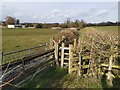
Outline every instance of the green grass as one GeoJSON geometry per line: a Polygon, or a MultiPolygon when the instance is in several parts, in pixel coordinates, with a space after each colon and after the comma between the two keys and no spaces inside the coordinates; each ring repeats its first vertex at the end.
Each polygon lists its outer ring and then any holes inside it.
{"type": "MultiPolygon", "coordinates": [[[[23,86],[23,87],[28,88],[32,88],[32,89],[33,90],[33,88],[47,88],[47,87],[52,88],[101,88],[106,87],[105,84],[107,82],[102,82],[106,79],[101,80],[93,78],[85,78],[81,79],[73,75],[68,75],[64,69],[57,68],[48,68],[48,69],[43,71],[43,72],[39,74],[31,81],[28,80],[23,86]]],[[[52,36],[56,35],[59,31],[55,30],[47,29],[14,29],[7,30],[9,29],[4,29],[3,32],[3,48],[5,52],[13,50],[18,49],[29,47],[36,45],[40,45],[38,44],[43,43],[49,42],[49,40],[52,36]],[[15,47],[18,46],[20,47],[15,47]]],[[[91,29],[94,28],[96,30],[101,31],[105,32],[104,31],[112,34],[113,33],[117,34],[118,32],[118,27],[116,26],[105,26],[101,27],[92,27],[85,28],[80,31],[80,37],[84,36],[84,32],[85,33],[91,29]]]]}
{"type": "Polygon", "coordinates": [[[81,37],[84,38],[85,41],[89,39],[86,38],[86,34],[90,33],[95,34],[94,31],[98,31],[99,33],[99,31],[107,34],[109,33],[111,35],[116,37],[117,35],[118,37],[118,30],[119,32],[118,26],[94,26],[92,27],[88,27],[84,28],[79,31],[80,37],[81,39],[81,37]]]}
{"type": "Polygon", "coordinates": [[[80,78],[76,75],[72,74],[67,74],[67,72],[65,68],[61,68],[57,67],[59,68],[54,67],[50,67],[46,69],[38,74],[31,80],[30,79],[25,82],[21,85],[23,89],[24,88],[31,88],[30,90],[32,89],[33,90],[36,88],[88,88],[88,89],[90,88],[103,90],[101,89],[105,90],[102,88],[120,88],[119,83],[120,85],[119,81],[119,77],[118,80],[113,80],[113,84],[114,82],[113,86],[110,86],[108,85],[106,77],[104,75],[97,79],[98,78],[94,78],[94,76],[92,77],[84,78],[80,78]]]}
{"type": "Polygon", "coordinates": [[[118,32],[118,26],[96,26],[98,27],[93,27],[93,28],[103,31],[114,32],[118,32]]]}
{"type": "MultiPolygon", "coordinates": [[[[90,28],[93,28],[99,31],[111,33],[118,33],[118,29],[119,31],[118,26],[94,26],[92,27],[87,27],[87,30],[90,30],[90,28]]],[[[83,33],[86,28],[85,28],[80,31],[81,32],[83,33]]]]}
{"type": "Polygon", "coordinates": [[[57,87],[56,84],[58,84],[59,80],[61,80],[67,73],[68,72],[64,69],[62,68],[50,67],[46,69],[43,71],[39,73],[41,74],[36,75],[33,80],[30,80],[26,81],[23,85],[22,83],[22,87],[27,88],[50,88],[61,87],[59,85],[61,84],[57,85],[57,87]]]}
{"type": "Polygon", "coordinates": [[[22,85],[23,88],[33,88],[31,89],[36,88],[102,88],[102,86],[101,81],[93,78],[82,78],[84,79],[79,78],[75,75],[67,74],[67,71],[63,68],[56,68],[52,67],[50,68],[49,68],[45,70],[36,76],[33,80],[29,80],[27,81],[23,84],[22,85]]]}
{"type": "Polygon", "coordinates": [[[48,40],[59,32],[59,30],[45,29],[9,29],[5,28],[7,29],[2,29],[2,44],[3,52],[7,52],[15,50],[23,49],[29,47],[36,46],[42,43],[46,43],[50,41],[48,40]]]}
{"type": "Polygon", "coordinates": [[[94,27],[95,29],[103,32],[106,32],[113,35],[118,35],[119,28],[118,30],[119,27],[117,26],[104,26],[100,27],[101,26],[97,27],[94,27]]]}
{"type": "MultiPolygon", "coordinates": [[[[2,29],[2,44],[3,52],[7,52],[15,50],[23,49],[29,47],[36,46],[42,43],[46,43],[49,42],[49,39],[54,36],[59,32],[59,30],[45,29],[12,29],[4,28],[6,29],[2,29]]],[[[93,28],[100,31],[104,31],[106,32],[118,34],[118,26],[99,26],[95,27],[91,27],[93,28]]],[[[90,30],[89,26],[87,29],[88,30],[82,29],[80,32],[80,38],[83,34],[84,35],[85,32],[90,30]]]]}

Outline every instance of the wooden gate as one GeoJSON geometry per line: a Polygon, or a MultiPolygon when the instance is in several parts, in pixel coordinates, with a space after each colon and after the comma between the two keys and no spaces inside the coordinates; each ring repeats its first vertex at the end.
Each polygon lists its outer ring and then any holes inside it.
{"type": "Polygon", "coordinates": [[[78,74],[80,76],[85,76],[89,75],[90,69],[90,56],[85,56],[87,55],[82,56],[79,52],[77,52],[78,47],[77,49],[76,39],[74,39],[74,44],[72,45],[73,44],[69,44],[69,47],[66,47],[63,41],[61,44],[61,46],[59,46],[55,44],[55,49],[59,49],[54,51],[58,51],[54,53],[57,55],[54,55],[59,57],[56,57],[56,61],[60,62],[59,63],[59,66],[63,68],[67,68],[68,69],[68,73],[71,74],[71,73],[74,74],[78,74]]]}
{"type": "MultiPolygon", "coordinates": [[[[115,78],[116,76],[112,74],[113,69],[116,70],[120,70],[120,66],[117,66],[112,64],[113,58],[113,56],[107,58],[109,59],[108,64],[107,64],[104,62],[101,63],[101,58],[98,54],[98,56],[94,56],[93,54],[94,52],[93,47],[94,43],[92,41],[92,46],[91,44],[89,49],[88,51],[87,49],[88,53],[87,55],[85,47],[89,48],[89,44],[88,47],[85,43],[85,45],[82,45],[81,42],[83,40],[78,40],[78,44],[75,38],[73,44],[69,44],[69,46],[66,46],[64,42],[65,41],[61,41],[57,42],[57,43],[53,41],[51,45],[54,43],[53,47],[55,48],[55,57],[56,65],[62,67],[60,68],[65,68],[67,69],[69,74],[75,74],[81,77],[85,78],[89,77],[93,77],[98,78],[103,76],[101,75],[106,75],[108,80],[110,80],[111,77],[115,78]],[[105,72],[107,69],[107,73],[105,72]],[[79,49],[83,48],[82,49],[82,50],[79,49]]],[[[118,75],[117,76],[119,79],[120,77],[119,75],[118,75]]]]}

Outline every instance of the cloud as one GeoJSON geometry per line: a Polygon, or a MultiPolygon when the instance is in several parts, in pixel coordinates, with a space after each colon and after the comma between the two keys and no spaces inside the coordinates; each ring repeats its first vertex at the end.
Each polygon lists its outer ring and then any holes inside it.
{"type": "MultiPolygon", "coordinates": [[[[71,6],[66,7],[64,4],[63,7],[55,6],[51,6],[53,4],[50,4],[50,7],[51,8],[43,9],[40,7],[45,7],[44,5],[39,7],[39,5],[36,9],[35,7],[33,8],[32,4],[19,4],[11,3],[13,4],[8,3],[3,5],[3,16],[7,16],[7,15],[16,17],[16,18],[20,19],[21,23],[22,21],[25,22],[30,22],[28,21],[33,22],[63,22],[68,18],[72,19],[70,20],[80,19],[78,20],[84,19],[86,21],[96,21],[108,19],[111,19],[111,17],[115,18],[116,16],[111,13],[113,12],[117,12],[115,11],[116,5],[110,7],[106,6],[102,7],[101,4],[97,6],[98,5],[90,6],[86,7],[86,4],[82,6],[78,5],[81,6],[77,8],[75,7],[69,7],[71,6]],[[22,7],[21,7],[17,5],[22,5],[22,7]],[[29,5],[30,7],[26,6],[29,5]]],[[[35,4],[36,7],[39,4],[35,4]]]]}
{"type": "Polygon", "coordinates": [[[25,16],[25,13],[24,13],[20,11],[17,12],[13,14],[15,15],[13,16],[17,17],[21,17],[25,16]]]}
{"type": "Polygon", "coordinates": [[[111,11],[108,9],[93,9],[93,8],[89,10],[88,13],[89,17],[88,15],[87,18],[92,18],[90,19],[94,18],[98,18],[99,16],[99,18],[104,16],[108,16],[106,15],[111,11]]]}
{"type": "Polygon", "coordinates": [[[108,14],[109,10],[103,9],[98,11],[97,11],[95,15],[98,16],[104,15],[108,14]]]}
{"type": "Polygon", "coordinates": [[[64,17],[66,10],[64,13],[62,10],[58,9],[54,9],[50,10],[50,11],[45,13],[41,15],[41,21],[44,22],[57,22],[55,21],[59,22],[63,22],[65,19],[64,20],[65,16],[64,17]]]}
{"type": "Polygon", "coordinates": [[[68,18],[70,18],[72,20],[77,19],[80,15],[81,12],[79,11],[67,10],[67,9],[63,11],[59,9],[54,9],[50,11],[46,13],[45,13],[41,16],[41,20],[45,22],[57,22],[55,21],[59,22],[63,22],[68,18]]]}
{"type": "Polygon", "coordinates": [[[69,18],[72,20],[77,19],[82,19],[82,17],[87,17],[88,16],[88,12],[83,10],[68,10],[66,9],[63,11],[59,9],[54,9],[49,12],[43,15],[42,18],[44,18],[45,20],[45,18],[50,20],[51,18],[52,21],[55,20],[65,21],[68,17],[69,18]]]}
{"type": "Polygon", "coordinates": [[[36,19],[39,17],[35,15],[31,18],[36,19]]]}
{"type": "Polygon", "coordinates": [[[61,12],[61,10],[57,9],[53,9],[51,12],[51,13],[56,14],[62,13],[61,12]]]}
{"type": "Polygon", "coordinates": [[[90,8],[91,9],[83,10],[74,10],[76,11],[72,10],[66,10],[68,9],[64,10],[64,13],[62,10],[58,9],[54,9],[46,13],[41,16],[41,21],[46,22],[57,22],[55,21],[59,22],[63,22],[68,18],[72,19],[70,20],[80,19],[78,20],[83,19],[87,21],[87,19],[92,19],[100,17],[107,14],[107,13],[110,11],[106,9],[102,9],[90,8]]]}

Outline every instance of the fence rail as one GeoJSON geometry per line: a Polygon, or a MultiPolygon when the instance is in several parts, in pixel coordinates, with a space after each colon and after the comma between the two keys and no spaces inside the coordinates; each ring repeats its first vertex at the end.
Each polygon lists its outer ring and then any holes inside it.
{"type": "MultiPolygon", "coordinates": [[[[2,75],[0,78],[2,80],[3,84],[1,85],[0,86],[0,87],[4,87],[4,88],[10,85],[8,84],[11,83],[16,84],[21,83],[25,81],[27,77],[32,76],[32,78],[34,77],[36,73],[38,73],[42,70],[47,66],[53,63],[54,62],[54,58],[53,53],[54,55],[54,49],[49,49],[51,50],[47,50],[43,52],[39,52],[31,56],[24,57],[21,61],[21,59],[8,63],[1,65],[0,66],[2,69],[3,70],[2,75]],[[39,69],[41,70],[38,70],[39,69]]],[[[33,47],[36,48],[38,47],[33,47]]],[[[24,49],[27,50],[29,49],[24,49]]],[[[32,47],[31,49],[33,49],[32,47]]],[[[21,49],[20,51],[22,51],[21,49]]],[[[11,54],[10,52],[9,54],[11,54]]]]}
{"type": "Polygon", "coordinates": [[[42,44],[38,46],[33,46],[35,47],[28,48],[21,50],[13,51],[1,54],[3,55],[1,56],[4,56],[16,53],[21,52],[28,50],[30,50],[35,49],[40,47],[47,46],[47,42],[46,44],[42,44]]]}
{"type": "MultiPolygon", "coordinates": [[[[120,66],[116,65],[112,65],[113,70],[114,69],[116,69],[120,70],[120,66]]],[[[101,67],[109,67],[109,64],[101,64],[101,67]]]]}
{"type": "Polygon", "coordinates": [[[44,55],[49,54],[49,53],[54,51],[54,49],[50,49],[52,50],[49,50],[45,52],[41,53],[42,52],[35,54],[37,55],[34,55],[30,57],[25,57],[21,60],[22,59],[18,60],[8,63],[4,64],[1,66],[3,71],[4,70],[5,70],[9,64],[9,67],[8,68],[14,67],[20,64],[24,63],[24,64],[33,60],[36,58],[40,57],[44,55]]]}
{"type": "Polygon", "coordinates": [[[43,44],[42,44],[38,46],[35,46],[33,47],[20,50],[10,52],[6,53],[3,53],[2,56],[2,64],[8,63],[11,62],[22,59],[25,57],[29,56],[33,56],[35,54],[40,52],[41,51],[45,51],[45,48],[42,47],[47,47],[47,43],[43,44]]]}

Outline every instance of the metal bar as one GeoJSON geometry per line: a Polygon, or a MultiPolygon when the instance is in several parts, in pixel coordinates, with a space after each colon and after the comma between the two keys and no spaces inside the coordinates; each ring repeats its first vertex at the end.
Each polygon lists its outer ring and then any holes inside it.
{"type": "Polygon", "coordinates": [[[17,59],[15,58],[19,59],[18,58],[21,59],[28,56],[34,55],[34,53],[37,53],[41,51],[38,50],[30,53],[28,53],[24,55],[20,55],[11,57],[12,58],[3,59],[3,64],[5,60],[6,61],[14,59],[17,59]]]}
{"type": "Polygon", "coordinates": [[[47,42],[46,44],[41,44],[41,45],[29,48],[28,48],[21,50],[14,51],[3,54],[3,56],[10,55],[8,54],[13,54],[19,52],[23,52],[24,51],[33,49],[45,46],[47,46],[47,42]]]}
{"type": "MultiPolygon", "coordinates": [[[[19,82],[21,82],[23,79],[26,79],[29,75],[31,75],[36,72],[37,70],[36,70],[37,68],[44,68],[49,63],[52,61],[52,59],[48,59],[48,60],[46,60],[46,61],[42,62],[39,65],[32,67],[24,71],[24,72],[22,72],[22,75],[19,78],[16,78],[14,79],[14,77],[10,79],[9,83],[17,84],[13,82],[17,82],[19,84],[19,82]],[[13,80],[14,79],[14,80],[13,80]]],[[[1,85],[5,87],[7,87],[7,84],[1,85]]],[[[7,83],[7,82],[4,82],[7,83]]],[[[16,76],[15,76],[16,77],[16,76]]]]}
{"type": "MultiPolygon", "coordinates": [[[[31,61],[34,60],[34,59],[42,56],[52,52],[55,50],[53,49],[47,51],[46,52],[40,53],[39,53],[36,55],[30,56],[32,57],[26,57],[22,59],[24,60],[19,59],[21,60],[18,60],[11,62],[11,65],[10,63],[9,68],[12,67],[14,67],[18,65],[24,63],[22,62],[26,63],[31,61]]],[[[8,63],[5,64],[1,65],[0,66],[1,68],[2,66],[2,70],[5,70],[6,66],[7,68],[8,63]]]]}

